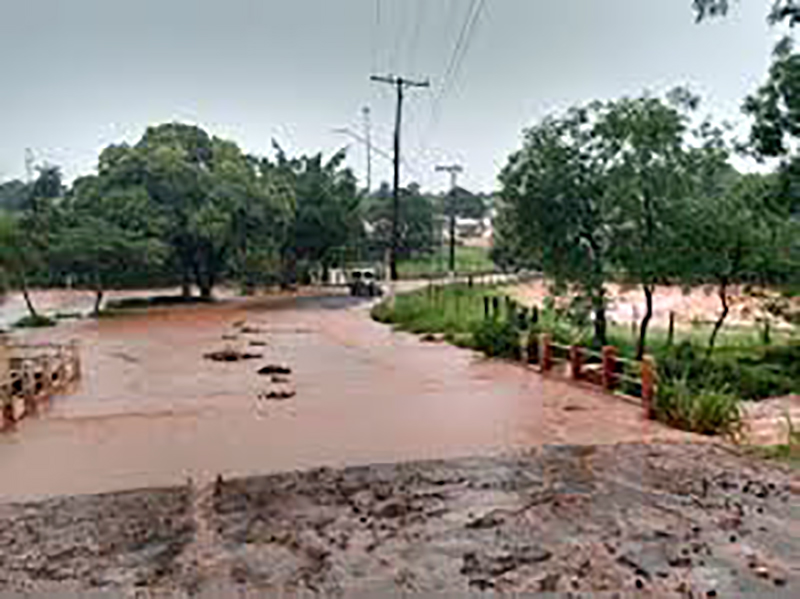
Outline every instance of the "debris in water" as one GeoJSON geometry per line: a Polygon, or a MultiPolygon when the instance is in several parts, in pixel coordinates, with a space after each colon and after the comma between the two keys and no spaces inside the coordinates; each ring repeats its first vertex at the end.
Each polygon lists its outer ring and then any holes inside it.
{"type": "Polygon", "coordinates": [[[256,327],[245,326],[240,328],[240,332],[243,334],[263,334],[265,331],[256,327]]]}
{"type": "Polygon", "coordinates": [[[269,365],[262,368],[258,371],[258,374],[267,376],[274,375],[287,375],[292,373],[292,371],[289,367],[281,365],[269,365]]]}
{"type": "Polygon", "coordinates": [[[280,400],[280,401],[292,398],[296,395],[296,391],[289,389],[278,389],[267,392],[263,392],[258,395],[258,400],[280,400]]]}
{"type": "Polygon", "coordinates": [[[233,362],[245,360],[261,359],[264,354],[253,354],[239,351],[228,348],[226,349],[205,354],[204,358],[209,360],[221,362],[233,362]]]}
{"type": "Polygon", "coordinates": [[[262,347],[267,346],[267,342],[263,341],[255,340],[253,340],[249,342],[250,347],[251,346],[258,347],[262,347]]]}

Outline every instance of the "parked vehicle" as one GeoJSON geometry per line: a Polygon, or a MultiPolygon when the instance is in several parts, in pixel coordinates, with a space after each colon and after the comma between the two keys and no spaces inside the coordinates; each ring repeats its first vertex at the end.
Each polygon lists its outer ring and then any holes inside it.
{"type": "Polygon", "coordinates": [[[349,274],[349,286],[351,295],[361,297],[377,297],[382,295],[383,291],[378,281],[375,269],[371,268],[352,269],[349,274]]]}

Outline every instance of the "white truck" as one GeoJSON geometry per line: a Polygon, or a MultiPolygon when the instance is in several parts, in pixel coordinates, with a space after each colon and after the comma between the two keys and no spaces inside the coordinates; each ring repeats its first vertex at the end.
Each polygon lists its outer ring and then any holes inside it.
{"type": "Polygon", "coordinates": [[[378,297],[382,295],[383,291],[378,280],[377,273],[375,268],[352,268],[348,273],[348,285],[352,296],[365,297],[378,297]]]}

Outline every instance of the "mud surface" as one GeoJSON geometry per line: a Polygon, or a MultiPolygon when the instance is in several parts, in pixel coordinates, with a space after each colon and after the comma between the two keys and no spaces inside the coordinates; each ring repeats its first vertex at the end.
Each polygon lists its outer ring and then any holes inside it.
{"type": "Polygon", "coordinates": [[[800,582],[800,518],[797,482],[784,470],[742,457],[722,448],[691,445],[552,446],[516,455],[321,470],[234,480],[216,480],[204,485],[73,498],[4,506],[0,512],[0,590],[104,589],[118,594],[142,587],[181,595],[220,591],[306,591],[336,595],[356,593],[497,591],[599,593],[641,592],[637,596],[674,597],[797,595],[800,582]]]}

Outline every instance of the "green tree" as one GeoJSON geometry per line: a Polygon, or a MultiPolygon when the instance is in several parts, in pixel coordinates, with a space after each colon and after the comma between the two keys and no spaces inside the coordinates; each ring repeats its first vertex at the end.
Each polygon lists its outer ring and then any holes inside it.
{"type": "Polygon", "coordinates": [[[681,273],[675,256],[676,240],[679,236],[674,227],[678,200],[692,194],[695,177],[688,138],[689,130],[689,111],[696,107],[698,101],[683,90],[675,90],[670,96],[670,103],[654,97],[625,98],[601,105],[597,111],[593,134],[604,164],[605,196],[610,224],[614,231],[613,253],[615,262],[628,279],[641,285],[645,298],[645,313],[640,324],[636,358],[641,359],[645,351],[647,330],[653,314],[653,296],[656,284],[668,281],[669,277],[681,273]]]}
{"type": "MultiPolygon", "coordinates": [[[[773,24],[782,22],[786,22],[792,26],[800,22],[800,4],[795,0],[773,0],[771,8],[768,14],[768,21],[773,24]]],[[[692,4],[698,22],[708,18],[727,15],[731,3],[730,0],[692,0],[692,4]]]]}
{"type": "Polygon", "coordinates": [[[773,222],[766,202],[773,192],[767,179],[760,175],[748,175],[739,178],[720,194],[686,198],[681,203],[679,216],[683,221],[680,230],[686,242],[676,248],[684,263],[682,282],[700,284],[715,283],[721,305],[721,311],[710,336],[708,344],[708,355],[712,352],[718,335],[729,313],[729,292],[732,285],[748,283],[765,283],[771,280],[771,264],[775,259],[778,249],[774,244],[777,238],[773,234],[773,222]]]}
{"type": "Polygon", "coordinates": [[[30,237],[25,233],[19,216],[6,213],[0,213],[0,268],[15,280],[21,291],[28,310],[33,319],[38,319],[38,314],[30,296],[28,282],[28,272],[37,264],[37,253],[31,242],[30,237]]]}
{"type": "Polygon", "coordinates": [[[156,238],[148,238],[137,232],[122,227],[111,221],[92,215],[75,215],[75,220],[59,232],[54,244],[55,264],[62,269],[88,279],[96,294],[94,313],[98,314],[102,303],[104,292],[109,283],[119,276],[121,271],[144,266],[162,260],[164,248],[156,238]]]}
{"type": "Polygon", "coordinates": [[[215,284],[224,276],[231,274],[252,280],[251,268],[265,261],[260,259],[275,252],[282,242],[278,237],[285,232],[288,208],[281,195],[275,193],[273,172],[257,159],[247,156],[232,142],[210,136],[198,127],[177,123],[170,123],[149,128],[135,146],[111,146],[100,154],[98,171],[99,187],[105,196],[116,191],[143,193],[148,200],[150,209],[147,213],[160,222],[162,240],[170,249],[170,262],[175,264],[180,275],[184,296],[190,295],[192,280],[198,286],[202,297],[210,297],[215,284]],[[261,257],[254,261],[251,256],[261,257]]]}
{"type": "MultiPolygon", "coordinates": [[[[416,254],[429,253],[435,249],[437,218],[433,200],[422,193],[418,184],[414,183],[400,190],[397,258],[410,258],[416,254]]],[[[377,252],[384,253],[391,247],[393,210],[392,195],[388,184],[383,183],[378,190],[371,198],[365,210],[365,218],[373,226],[372,245],[377,252]]]]}
{"type": "Polygon", "coordinates": [[[0,209],[14,211],[23,209],[27,203],[27,199],[30,194],[30,189],[28,185],[22,181],[18,180],[11,180],[0,184],[0,209]]]}
{"type": "Polygon", "coordinates": [[[496,232],[496,242],[513,249],[518,255],[517,261],[539,264],[545,273],[557,282],[576,285],[590,301],[594,315],[594,342],[600,345],[606,344],[606,293],[605,284],[609,271],[611,232],[608,225],[608,213],[605,206],[603,156],[598,153],[591,118],[599,106],[575,108],[560,116],[550,116],[538,125],[526,130],[522,149],[512,154],[500,177],[501,185],[499,215],[501,226],[496,232]]]}

